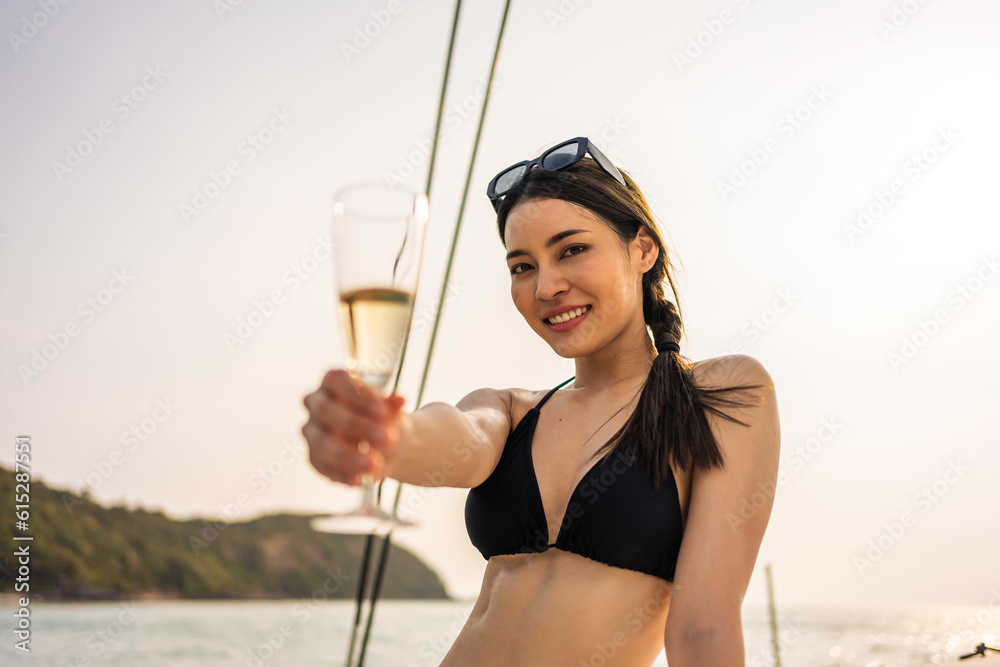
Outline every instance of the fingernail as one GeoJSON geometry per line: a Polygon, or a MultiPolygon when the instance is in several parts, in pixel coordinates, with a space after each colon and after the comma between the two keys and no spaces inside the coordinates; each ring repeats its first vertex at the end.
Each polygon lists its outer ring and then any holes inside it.
{"type": "Polygon", "coordinates": [[[368,427],[367,434],[369,441],[379,442],[383,442],[386,440],[387,436],[385,429],[379,426],[368,427]]]}

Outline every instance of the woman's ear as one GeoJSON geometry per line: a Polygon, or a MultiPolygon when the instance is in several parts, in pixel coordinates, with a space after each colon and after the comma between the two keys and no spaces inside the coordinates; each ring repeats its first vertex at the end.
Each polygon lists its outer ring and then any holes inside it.
{"type": "Polygon", "coordinates": [[[659,249],[655,240],[649,232],[648,228],[643,223],[639,228],[636,238],[633,242],[637,244],[639,253],[638,264],[643,274],[653,267],[658,257],[659,249]]]}

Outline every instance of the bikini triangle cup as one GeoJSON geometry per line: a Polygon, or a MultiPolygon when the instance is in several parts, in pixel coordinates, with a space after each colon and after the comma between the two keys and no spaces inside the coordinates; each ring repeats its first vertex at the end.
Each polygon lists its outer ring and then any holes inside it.
{"type": "Polygon", "coordinates": [[[554,392],[569,383],[573,377],[549,391],[511,433],[500,462],[486,481],[470,490],[466,500],[465,517],[470,539],[486,560],[493,556],[543,552],[552,547],[612,566],[642,572],[672,581],[683,530],[679,493],[672,475],[666,478],[667,482],[656,488],[650,475],[642,466],[629,465],[625,457],[605,456],[592,465],[572,492],[555,543],[549,544],[548,523],[531,456],[531,445],[540,408],[554,392]]]}

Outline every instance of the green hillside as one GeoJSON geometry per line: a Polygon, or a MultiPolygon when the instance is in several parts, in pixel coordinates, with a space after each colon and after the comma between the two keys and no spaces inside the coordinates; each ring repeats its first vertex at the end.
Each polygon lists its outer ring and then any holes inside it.
{"type": "MultiPolygon", "coordinates": [[[[16,530],[14,511],[14,473],[0,466],[0,537],[10,546],[12,535],[32,535],[30,593],[36,599],[87,599],[154,596],[185,598],[269,598],[325,596],[331,598],[353,598],[365,537],[315,533],[309,526],[309,516],[284,514],[267,516],[243,523],[208,523],[204,520],[175,521],[158,512],[120,507],[106,508],[84,497],[51,488],[36,480],[32,480],[29,531],[16,530]]],[[[393,545],[382,591],[386,598],[447,598],[441,579],[410,552],[393,545]]],[[[10,548],[0,559],[0,593],[13,593],[16,567],[10,548]]]]}

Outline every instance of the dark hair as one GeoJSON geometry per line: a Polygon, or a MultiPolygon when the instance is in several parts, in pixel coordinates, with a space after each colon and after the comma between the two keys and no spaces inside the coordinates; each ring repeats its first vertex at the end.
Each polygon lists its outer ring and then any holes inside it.
{"type": "MultiPolygon", "coordinates": [[[[701,468],[724,467],[724,459],[705,414],[707,410],[736,424],[749,425],[722,412],[717,406],[745,406],[750,404],[729,398],[727,394],[758,388],[765,385],[742,385],[730,387],[701,387],[694,382],[693,363],[678,352],[669,350],[656,355],[633,414],[599,451],[609,455],[622,448],[631,453],[651,472],[657,487],[671,472],[672,461],[685,470],[693,463],[701,468]]],[[[654,342],[669,338],[679,342],[683,332],[681,309],[665,297],[663,281],[667,281],[676,299],[677,295],[666,248],[645,197],[628,174],[619,168],[628,186],[627,190],[605,172],[591,158],[585,158],[557,172],[533,167],[506,195],[497,211],[498,232],[503,243],[507,218],[515,207],[538,199],[553,198],[577,204],[596,214],[598,220],[615,232],[625,250],[644,225],[657,244],[659,257],[643,277],[643,315],[654,342]]]]}

